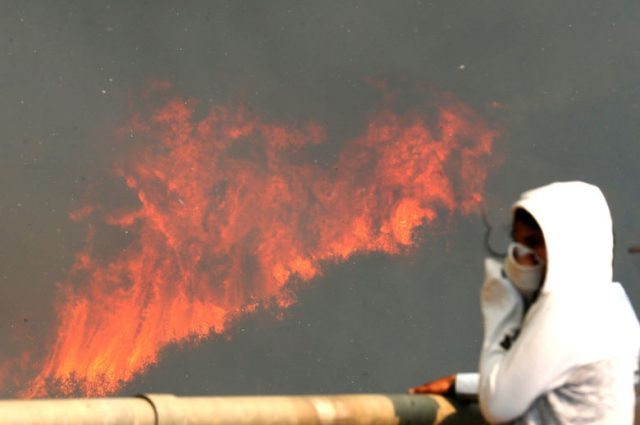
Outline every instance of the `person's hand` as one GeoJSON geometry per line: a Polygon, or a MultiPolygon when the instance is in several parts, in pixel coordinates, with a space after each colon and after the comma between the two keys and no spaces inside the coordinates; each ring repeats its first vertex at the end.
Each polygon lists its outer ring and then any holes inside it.
{"type": "Polygon", "coordinates": [[[441,395],[450,394],[454,392],[454,388],[456,376],[457,375],[453,374],[430,382],[428,382],[416,387],[410,388],[408,392],[411,394],[436,394],[441,395]]]}

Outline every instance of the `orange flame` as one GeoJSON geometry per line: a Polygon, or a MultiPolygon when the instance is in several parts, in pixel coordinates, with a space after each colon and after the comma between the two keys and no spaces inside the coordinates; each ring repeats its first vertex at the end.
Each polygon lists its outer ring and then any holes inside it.
{"type": "MultiPolygon", "coordinates": [[[[107,260],[95,251],[95,230],[90,224],[86,247],[78,253],[67,281],[61,284],[62,296],[58,308],[59,322],[50,354],[24,396],[46,395],[52,387],[66,395],[77,391],[93,396],[113,393],[158,359],[159,351],[168,344],[204,338],[224,331],[230,317],[273,299],[283,308],[296,301],[288,283],[307,281],[320,275],[325,265],[344,261],[355,254],[371,252],[402,253],[414,245],[413,235],[416,228],[434,221],[442,212],[470,213],[479,205],[496,132],[468,107],[449,98],[433,117],[416,111],[398,115],[388,107],[372,116],[361,136],[347,142],[333,166],[320,165],[309,159],[314,145],[323,143],[326,136],[323,127],[315,123],[299,126],[268,122],[242,107],[214,106],[204,118],[196,119],[192,102],[174,98],[147,116],[136,114],[131,125],[137,137],[147,141],[130,159],[119,165],[118,172],[130,191],[137,195],[138,207],[126,212],[104,214],[105,223],[130,233],[131,243],[107,260]]],[[[81,221],[106,209],[85,207],[71,215],[81,221]]]]}

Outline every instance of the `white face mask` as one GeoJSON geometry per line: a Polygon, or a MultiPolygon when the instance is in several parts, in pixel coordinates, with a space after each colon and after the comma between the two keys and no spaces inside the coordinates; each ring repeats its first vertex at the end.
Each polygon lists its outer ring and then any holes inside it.
{"type": "Polygon", "coordinates": [[[508,248],[507,256],[505,260],[504,269],[508,278],[524,297],[531,299],[533,295],[541,286],[545,267],[544,261],[530,248],[518,242],[512,242],[508,248]],[[524,265],[517,262],[516,256],[520,257],[532,253],[537,261],[537,265],[524,265]]]}

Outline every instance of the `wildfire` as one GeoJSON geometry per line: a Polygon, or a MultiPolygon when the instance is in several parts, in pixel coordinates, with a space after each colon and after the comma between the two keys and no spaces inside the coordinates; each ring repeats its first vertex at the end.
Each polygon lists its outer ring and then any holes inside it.
{"type": "Polygon", "coordinates": [[[242,106],[214,105],[203,118],[196,118],[194,102],[175,98],[147,114],[135,113],[130,126],[136,140],[145,140],[131,157],[118,163],[117,172],[128,189],[137,196],[138,206],[127,211],[110,212],[105,205],[83,208],[71,214],[71,218],[80,221],[90,218],[129,233],[130,243],[119,252],[106,258],[95,250],[95,226],[88,224],[86,247],[77,254],[66,282],[62,282],[55,338],[45,362],[24,396],[43,396],[53,388],[65,394],[80,391],[88,396],[112,393],[156,361],[162,348],[172,343],[205,338],[212,333],[223,333],[230,317],[275,299],[282,309],[296,301],[288,283],[307,281],[320,275],[324,267],[364,252],[404,253],[414,245],[413,234],[417,227],[433,222],[439,214],[453,212],[470,213],[479,205],[496,132],[468,107],[452,98],[443,102],[436,115],[415,111],[399,114],[386,105],[371,117],[359,137],[346,142],[334,164],[318,164],[312,159],[313,146],[325,142],[325,128],[316,122],[300,125],[268,122],[242,106]]]}

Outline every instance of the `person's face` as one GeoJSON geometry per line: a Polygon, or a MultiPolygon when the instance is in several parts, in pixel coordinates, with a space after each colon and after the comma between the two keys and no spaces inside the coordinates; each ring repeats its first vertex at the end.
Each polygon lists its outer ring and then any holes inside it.
{"type": "MultiPolygon", "coordinates": [[[[515,221],[513,225],[512,236],[513,240],[522,244],[532,249],[540,259],[542,259],[545,264],[547,263],[547,255],[545,241],[541,230],[530,226],[520,221],[515,221]]],[[[515,258],[517,262],[523,265],[536,265],[537,261],[534,255],[529,254],[521,256],[515,258]]]]}

